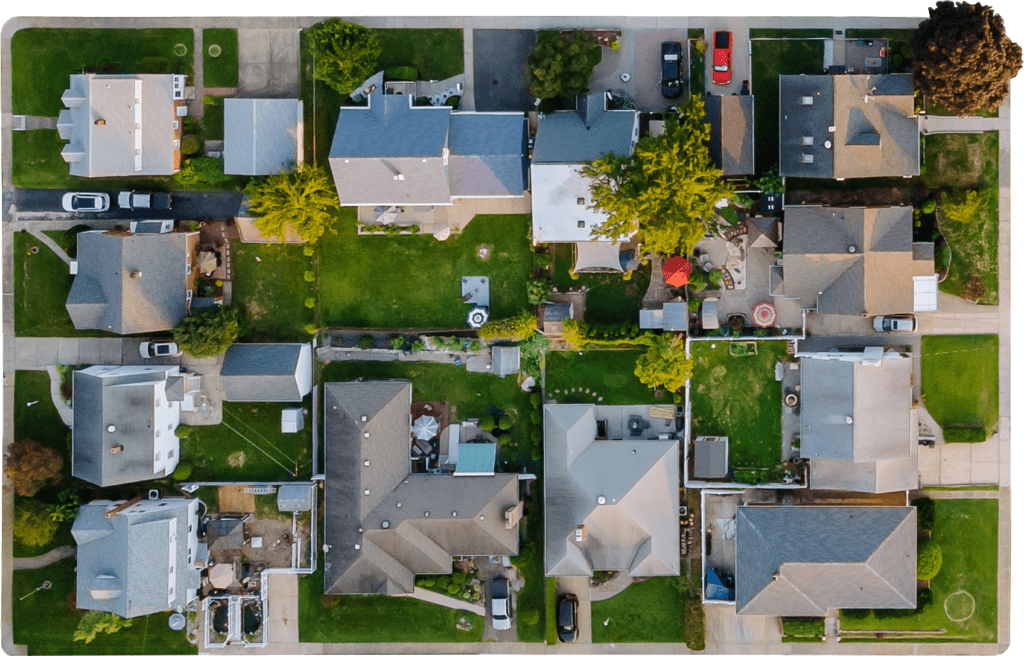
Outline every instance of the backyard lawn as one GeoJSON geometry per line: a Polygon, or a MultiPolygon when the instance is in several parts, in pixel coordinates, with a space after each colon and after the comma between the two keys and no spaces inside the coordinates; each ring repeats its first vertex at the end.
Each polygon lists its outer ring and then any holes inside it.
{"type": "Polygon", "coordinates": [[[520,531],[520,554],[512,558],[513,565],[517,567],[525,581],[524,586],[516,595],[516,607],[518,611],[518,619],[516,623],[517,639],[521,642],[545,642],[546,622],[555,622],[557,618],[548,615],[546,600],[546,582],[544,566],[544,532],[543,515],[542,472],[538,472],[538,479],[533,482],[531,491],[532,503],[529,509],[529,515],[524,519],[525,529],[520,531]],[[522,620],[524,611],[537,610],[540,618],[536,624],[530,625],[522,620]]]}
{"type": "MultiPolygon", "coordinates": [[[[841,612],[842,629],[912,630],[945,629],[947,633],[937,638],[913,638],[913,642],[976,642],[995,642],[997,637],[998,535],[998,499],[937,499],[935,503],[936,519],[932,538],[942,546],[942,569],[930,582],[933,602],[921,612],[906,617],[878,618],[873,615],[862,619],[851,617],[848,612],[841,612]],[[973,597],[973,614],[964,621],[954,621],[947,615],[945,607],[947,600],[954,617],[965,617],[970,609],[969,597],[973,597]]],[[[855,638],[843,636],[844,642],[855,638]]],[[[872,637],[866,641],[878,641],[872,637]]]]}
{"type": "Polygon", "coordinates": [[[723,435],[729,437],[729,468],[743,467],[768,468],[778,465],[781,460],[781,415],[782,393],[781,384],[775,380],[774,369],[777,361],[786,359],[786,341],[762,341],[757,343],[758,355],[738,358],[730,355],[727,342],[704,342],[691,342],[691,356],[694,361],[693,376],[690,382],[690,398],[692,406],[692,433],[693,437],[723,435]]]}
{"type": "Polygon", "coordinates": [[[930,414],[945,429],[957,426],[977,426],[986,428],[986,435],[992,431],[999,419],[999,390],[998,335],[974,335],[940,336],[925,335],[922,339],[921,374],[921,396],[930,414]]]}
{"type": "Polygon", "coordinates": [[[204,140],[222,140],[224,137],[224,97],[205,96],[203,100],[204,102],[204,115],[200,122],[201,133],[204,140]]]}
{"type": "Polygon", "coordinates": [[[651,275],[651,267],[649,262],[643,263],[631,276],[630,280],[625,280],[623,274],[607,273],[579,274],[576,281],[569,276],[574,263],[573,244],[551,244],[550,249],[554,256],[554,286],[563,292],[570,287],[587,286],[587,308],[583,320],[592,324],[609,325],[623,323],[637,323],[643,298],[649,286],[651,275]]]}
{"type": "Polygon", "coordinates": [[[447,241],[439,242],[430,235],[356,235],[355,208],[342,208],[340,220],[335,224],[338,234],[326,233],[319,243],[319,305],[323,325],[362,328],[464,328],[469,307],[461,301],[461,276],[488,276],[490,281],[491,319],[515,316],[528,309],[526,286],[533,269],[532,248],[528,237],[530,215],[478,215],[461,234],[452,235],[447,241]],[[489,249],[484,259],[477,252],[482,246],[489,249]]]}
{"type": "Polygon", "coordinates": [[[756,171],[762,174],[778,163],[778,154],[779,109],[778,105],[779,89],[778,78],[780,74],[819,74],[823,72],[824,45],[821,40],[788,40],[784,41],[751,41],[752,74],[751,85],[752,94],[757,98],[757,111],[755,115],[755,142],[756,171]]]}
{"type": "Polygon", "coordinates": [[[591,612],[593,643],[629,643],[633,642],[680,643],[684,641],[684,608],[686,603],[701,603],[686,600],[685,590],[686,584],[685,576],[679,577],[654,577],[641,582],[635,582],[624,591],[608,600],[593,602],[591,612]]]}
{"type": "Polygon", "coordinates": [[[309,323],[315,323],[313,310],[305,306],[305,299],[315,297],[315,283],[306,282],[303,272],[314,269],[309,258],[303,255],[303,246],[295,244],[246,244],[234,239],[231,244],[233,268],[232,305],[241,311],[245,342],[267,342],[307,341],[311,338],[304,327],[309,323]]]}
{"type": "Polygon", "coordinates": [[[589,350],[581,356],[577,352],[551,351],[546,356],[546,397],[555,399],[559,403],[595,403],[613,405],[672,403],[671,395],[661,399],[656,399],[654,391],[639,381],[634,372],[637,360],[643,350],[589,350]]]}
{"type": "Polygon", "coordinates": [[[205,87],[236,87],[238,83],[238,42],[236,29],[203,29],[203,71],[205,87]],[[216,54],[218,47],[220,52],[216,54]]]}
{"type": "MultiPolygon", "coordinates": [[[[997,130],[980,133],[943,134],[928,135],[924,139],[925,171],[921,178],[930,188],[976,188],[986,182],[986,178],[997,172],[999,147],[999,134],[997,130]]],[[[998,182],[996,178],[990,182],[998,182]]]]}
{"type": "Polygon", "coordinates": [[[461,29],[376,29],[382,44],[382,53],[377,62],[377,70],[395,66],[410,66],[417,69],[420,80],[442,80],[464,72],[463,33],[461,29]]]}

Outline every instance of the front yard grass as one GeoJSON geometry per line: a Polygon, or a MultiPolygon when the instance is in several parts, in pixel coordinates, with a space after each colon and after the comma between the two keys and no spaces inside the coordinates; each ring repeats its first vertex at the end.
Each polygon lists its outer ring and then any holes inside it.
{"type": "Polygon", "coordinates": [[[781,462],[781,417],[782,389],[774,374],[776,361],[788,360],[785,341],[759,341],[757,356],[735,357],[730,355],[727,342],[703,342],[691,342],[691,356],[694,360],[693,375],[690,384],[690,397],[692,409],[692,433],[693,437],[723,435],[729,438],[729,467],[771,468],[781,462]]]}
{"type": "Polygon", "coordinates": [[[566,291],[570,287],[587,286],[587,308],[583,320],[589,323],[607,325],[623,323],[637,323],[643,299],[649,286],[651,275],[651,267],[649,262],[643,262],[627,281],[621,273],[580,273],[575,281],[571,278],[570,273],[574,263],[573,244],[550,244],[550,250],[554,257],[554,285],[561,291],[566,291]]]}
{"type": "Polygon", "coordinates": [[[15,644],[26,645],[30,654],[195,654],[197,648],[187,642],[184,631],[173,631],[167,626],[169,612],[160,613],[134,618],[131,627],[124,628],[114,634],[100,634],[89,644],[73,641],[74,632],[84,612],[74,608],[76,587],[75,558],[69,558],[39,570],[17,570],[11,573],[13,586],[13,640],[15,644]],[[44,583],[49,580],[52,588],[36,592],[23,600],[18,600],[44,583]]]}
{"type": "Polygon", "coordinates": [[[377,71],[395,66],[410,66],[417,69],[420,80],[442,80],[464,72],[463,30],[459,29],[390,29],[375,29],[381,41],[382,53],[377,62],[377,71]]]}
{"type": "Polygon", "coordinates": [[[546,358],[546,397],[555,399],[559,403],[589,403],[613,405],[672,403],[671,396],[658,400],[654,391],[639,381],[634,372],[638,357],[642,354],[642,350],[631,349],[627,350],[586,350],[582,356],[575,351],[550,351],[546,358]]]}
{"type": "Polygon", "coordinates": [[[236,29],[203,29],[203,71],[205,87],[236,87],[238,83],[238,42],[236,29]],[[211,54],[210,49],[214,45],[219,46],[221,53],[215,57],[211,54]]]}
{"type": "Polygon", "coordinates": [[[429,234],[389,236],[381,234],[356,236],[355,208],[343,208],[335,225],[338,234],[326,233],[319,243],[319,305],[323,325],[359,328],[464,328],[469,307],[461,301],[461,278],[465,276],[488,276],[490,280],[491,320],[511,317],[530,309],[525,288],[533,269],[533,253],[529,238],[530,215],[477,215],[461,234],[453,234],[447,241],[439,242],[429,234]],[[478,255],[478,248],[489,247],[486,261],[478,255]]]}
{"type": "Polygon", "coordinates": [[[592,637],[594,643],[629,643],[633,642],[680,643],[685,640],[684,623],[685,603],[701,603],[687,600],[684,592],[686,588],[685,576],[679,577],[653,577],[641,582],[634,582],[626,590],[607,600],[594,602],[591,609],[592,637]]]}
{"type": "Polygon", "coordinates": [[[990,434],[999,419],[999,335],[973,335],[939,336],[925,335],[922,339],[921,372],[921,395],[927,409],[944,430],[959,426],[981,426],[990,434]]]}
{"type": "Polygon", "coordinates": [[[987,180],[998,166],[999,142],[999,131],[990,131],[982,133],[936,134],[924,137],[925,173],[920,177],[930,188],[976,188],[986,182],[997,182],[997,177],[993,180],[987,180]],[[986,166],[990,167],[986,175],[986,166]]]}
{"type": "Polygon", "coordinates": [[[72,280],[68,265],[46,245],[28,233],[18,232],[13,235],[15,283],[15,334],[19,336],[54,337],[113,336],[101,331],[76,331],[65,306],[72,280]],[[31,248],[38,248],[38,253],[30,253],[31,248]]]}
{"type": "Polygon", "coordinates": [[[314,270],[310,259],[303,254],[303,246],[296,244],[247,244],[235,239],[231,242],[233,271],[232,305],[240,310],[242,318],[244,340],[251,342],[309,341],[310,337],[304,326],[315,321],[315,311],[305,306],[305,299],[316,297],[315,284],[304,279],[304,272],[314,270]]]}
{"type": "MultiPolygon", "coordinates": [[[[942,569],[930,582],[933,602],[921,612],[907,617],[879,618],[873,614],[865,619],[852,618],[846,611],[841,611],[841,625],[843,629],[873,630],[946,630],[945,634],[934,638],[916,637],[901,642],[955,642],[959,643],[982,642],[995,642],[997,634],[998,568],[998,499],[935,499],[936,519],[932,537],[942,548],[942,569]],[[948,618],[944,608],[947,597],[959,591],[964,591],[974,598],[974,614],[968,619],[959,623],[948,618]]],[[[873,637],[861,640],[873,642],[880,641],[873,637]]],[[[843,636],[843,641],[853,640],[853,636],[843,636]]]]}
{"type": "Polygon", "coordinates": [[[770,28],[753,28],[749,30],[749,38],[753,39],[760,38],[802,38],[804,39],[817,38],[831,39],[833,35],[831,28],[790,28],[786,29],[770,28]]]}

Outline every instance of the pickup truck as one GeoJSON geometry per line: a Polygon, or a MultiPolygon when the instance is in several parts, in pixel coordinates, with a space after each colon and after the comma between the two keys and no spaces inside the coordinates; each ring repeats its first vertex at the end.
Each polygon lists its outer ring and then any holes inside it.
{"type": "Polygon", "coordinates": [[[135,210],[139,209],[166,210],[170,209],[171,205],[171,201],[170,194],[166,193],[125,191],[118,194],[118,204],[120,209],[135,210]]]}
{"type": "Polygon", "coordinates": [[[491,583],[491,608],[492,620],[494,628],[498,630],[507,630],[512,628],[512,620],[510,590],[509,581],[503,577],[494,579],[491,583]]]}

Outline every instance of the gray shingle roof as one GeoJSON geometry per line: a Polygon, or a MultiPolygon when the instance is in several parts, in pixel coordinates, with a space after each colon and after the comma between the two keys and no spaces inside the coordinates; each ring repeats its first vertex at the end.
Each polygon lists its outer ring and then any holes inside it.
{"type": "Polygon", "coordinates": [[[222,389],[227,401],[301,401],[311,387],[311,350],[309,344],[240,344],[232,344],[226,352],[220,375],[222,389]]]}
{"type": "Polygon", "coordinates": [[[698,438],[694,443],[694,477],[700,479],[713,479],[724,478],[728,473],[727,448],[727,438],[698,438]]]}
{"type": "Polygon", "coordinates": [[[829,132],[829,127],[834,125],[832,76],[816,75],[783,75],[779,77],[780,95],[780,126],[779,130],[780,160],[780,173],[784,176],[790,175],[798,177],[832,177],[834,148],[824,148],[825,140],[835,142],[834,133],[829,132]],[[800,157],[805,154],[813,156],[813,163],[804,162],[800,157]],[[803,145],[804,136],[813,138],[813,145],[803,145]],[[804,97],[813,97],[813,104],[808,105],[803,102],[804,97]]]}
{"type": "Polygon", "coordinates": [[[532,161],[539,163],[567,163],[590,162],[610,152],[618,156],[629,156],[632,151],[636,112],[632,110],[605,110],[603,94],[598,93],[587,98],[582,96],[577,99],[578,109],[574,111],[558,111],[543,115],[538,127],[532,161]]]}
{"type": "Polygon", "coordinates": [[[270,175],[289,168],[297,161],[299,146],[302,142],[303,104],[301,100],[291,99],[226,98],[224,102],[224,173],[232,175],[270,175]]]}
{"type": "Polygon", "coordinates": [[[739,507],[736,520],[736,601],[738,614],[784,616],[824,616],[830,608],[916,608],[917,529],[915,508],[909,507],[777,507],[739,507]]]}
{"type": "Polygon", "coordinates": [[[502,114],[452,113],[450,125],[449,144],[451,151],[449,169],[451,196],[521,196],[528,185],[528,170],[529,162],[527,158],[528,124],[526,118],[520,114],[502,114]]]}
{"type": "Polygon", "coordinates": [[[717,96],[713,95],[706,97],[706,106],[707,120],[711,127],[711,134],[708,146],[713,163],[723,170],[724,175],[750,175],[754,173],[754,97],[749,95],[717,96]]]}

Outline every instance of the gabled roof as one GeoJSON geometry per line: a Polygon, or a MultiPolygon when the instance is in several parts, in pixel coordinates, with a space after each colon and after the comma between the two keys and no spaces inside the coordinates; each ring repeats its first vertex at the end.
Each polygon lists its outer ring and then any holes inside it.
{"type": "Polygon", "coordinates": [[[456,197],[491,196],[522,196],[529,183],[528,173],[529,161],[526,155],[529,136],[527,118],[521,114],[456,112],[451,115],[449,141],[450,152],[448,172],[451,195],[456,197]]]}
{"type": "Polygon", "coordinates": [[[708,148],[714,165],[722,169],[724,175],[752,175],[754,171],[754,97],[750,95],[733,95],[723,96],[714,95],[706,97],[706,119],[712,128],[708,148]]]}
{"type": "Polygon", "coordinates": [[[772,507],[739,507],[736,518],[736,601],[738,614],[784,616],[825,616],[829,609],[852,608],[916,608],[917,531],[916,509],[909,507],[810,507],[776,506],[772,507]]]}
{"type": "Polygon", "coordinates": [[[227,401],[300,401],[312,389],[312,363],[311,348],[309,344],[286,344],[282,343],[262,344],[249,344],[235,343],[227,349],[220,374],[221,386],[227,401]]]}
{"type": "Polygon", "coordinates": [[[225,98],[224,103],[224,148],[223,152],[224,172],[230,175],[268,175],[287,170],[302,159],[303,129],[303,101],[294,99],[225,98]]]}
{"type": "Polygon", "coordinates": [[[519,346],[496,346],[492,348],[492,373],[503,377],[507,375],[518,373],[520,366],[520,359],[521,355],[519,346]]]}
{"type": "Polygon", "coordinates": [[[577,96],[577,110],[558,111],[543,115],[538,126],[533,157],[533,163],[588,163],[611,152],[617,156],[627,156],[632,153],[635,142],[637,114],[635,110],[607,110],[604,93],[596,93],[589,96],[577,96]]]}

